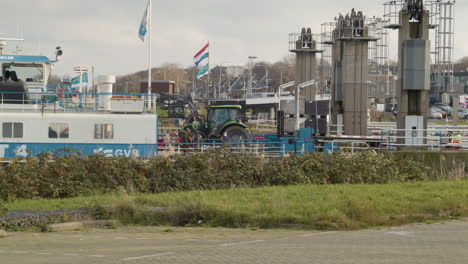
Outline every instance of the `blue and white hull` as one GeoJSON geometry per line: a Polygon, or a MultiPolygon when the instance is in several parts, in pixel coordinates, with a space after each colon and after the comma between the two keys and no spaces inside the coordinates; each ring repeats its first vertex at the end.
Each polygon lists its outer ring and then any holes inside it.
{"type": "Polygon", "coordinates": [[[99,113],[66,113],[60,112],[56,113],[28,112],[30,113],[4,112],[0,114],[0,158],[10,158],[34,156],[44,152],[66,153],[71,152],[81,155],[89,155],[100,154],[110,157],[122,156],[129,157],[154,157],[157,153],[157,116],[153,114],[121,114],[99,113]]]}

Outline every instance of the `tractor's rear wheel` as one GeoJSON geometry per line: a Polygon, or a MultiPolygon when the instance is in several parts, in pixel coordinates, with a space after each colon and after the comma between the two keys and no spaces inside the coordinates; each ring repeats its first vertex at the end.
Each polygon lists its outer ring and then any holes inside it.
{"type": "Polygon", "coordinates": [[[240,126],[232,126],[228,128],[223,132],[223,135],[225,135],[227,140],[230,142],[240,142],[244,140],[248,140],[249,139],[249,135],[248,131],[244,128],[240,126]]]}

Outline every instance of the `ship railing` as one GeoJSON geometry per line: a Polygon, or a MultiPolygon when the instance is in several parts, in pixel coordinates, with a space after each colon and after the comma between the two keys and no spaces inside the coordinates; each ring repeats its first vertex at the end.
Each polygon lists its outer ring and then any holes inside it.
{"type": "Polygon", "coordinates": [[[19,111],[22,112],[78,112],[121,113],[139,113],[152,114],[156,113],[157,105],[156,103],[157,95],[153,94],[149,95],[144,93],[67,93],[45,92],[0,92],[0,111],[5,112],[19,111]]]}

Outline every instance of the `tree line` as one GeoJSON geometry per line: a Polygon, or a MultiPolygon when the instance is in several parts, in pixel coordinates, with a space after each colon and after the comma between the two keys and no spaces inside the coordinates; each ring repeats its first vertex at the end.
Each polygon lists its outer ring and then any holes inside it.
{"type": "MultiPolygon", "coordinates": [[[[193,87],[207,87],[207,76],[197,80],[196,75],[198,70],[195,66],[185,67],[175,63],[165,63],[158,67],[152,68],[152,80],[166,80],[176,82],[176,88],[179,94],[188,95],[191,91],[193,87]]],[[[252,75],[257,80],[262,79],[268,72],[268,77],[267,82],[263,81],[263,85],[268,84],[270,91],[276,91],[281,84],[295,80],[295,58],[294,54],[289,54],[279,61],[274,62],[256,61],[252,68],[252,75]]],[[[250,75],[248,63],[244,65],[212,65],[210,72],[210,87],[219,86],[220,83],[225,85],[228,83],[232,84],[235,80],[239,79],[238,85],[243,84],[248,81],[250,75]]],[[[140,82],[148,80],[148,71],[145,70],[116,77],[115,93],[140,93],[140,82]]],[[[455,61],[454,68],[454,72],[468,71],[468,56],[455,61]]],[[[55,86],[64,79],[70,79],[70,75],[58,76],[52,75],[49,80],[49,87],[55,86]]],[[[325,61],[322,65],[319,61],[318,70],[320,73],[326,67],[329,72],[331,72],[331,65],[325,61]]],[[[389,64],[392,72],[397,72],[397,62],[390,60],[389,64]]],[[[319,74],[318,79],[323,77],[319,74]]]]}
{"type": "MultiPolygon", "coordinates": [[[[198,80],[196,76],[198,69],[194,66],[184,67],[179,64],[171,63],[166,63],[158,67],[152,68],[152,80],[168,80],[176,82],[176,88],[179,94],[188,95],[191,91],[193,87],[203,87],[207,85],[208,78],[205,76],[198,80]]],[[[295,59],[294,55],[284,56],[282,60],[272,63],[264,61],[255,61],[252,68],[252,75],[257,80],[261,80],[267,73],[268,79],[266,82],[273,90],[283,83],[295,80],[295,59]]],[[[250,72],[248,65],[211,65],[209,82],[211,86],[227,85],[228,83],[232,84],[239,78],[238,84],[249,80],[250,72]]],[[[140,82],[148,80],[148,71],[146,70],[116,77],[116,92],[140,92],[140,82]]]]}

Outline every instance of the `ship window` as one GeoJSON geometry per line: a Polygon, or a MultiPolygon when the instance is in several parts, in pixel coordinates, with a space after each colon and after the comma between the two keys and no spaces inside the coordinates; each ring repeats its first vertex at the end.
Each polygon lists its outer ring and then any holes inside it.
{"type": "Polygon", "coordinates": [[[18,79],[29,82],[43,82],[44,68],[42,64],[34,64],[16,63],[13,63],[9,64],[4,64],[3,67],[3,72],[7,70],[11,72],[15,72],[18,79]]]}
{"type": "Polygon", "coordinates": [[[49,124],[48,137],[51,138],[69,138],[69,125],[65,123],[51,123],[49,124]]]}
{"type": "Polygon", "coordinates": [[[95,139],[113,139],[114,135],[113,130],[113,124],[95,124],[95,139]]]}
{"type": "Polygon", "coordinates": [[[2,126],[2,133],[4,138],[23,138],[23,123],[19,123],[5,122],[2,126]]]}

